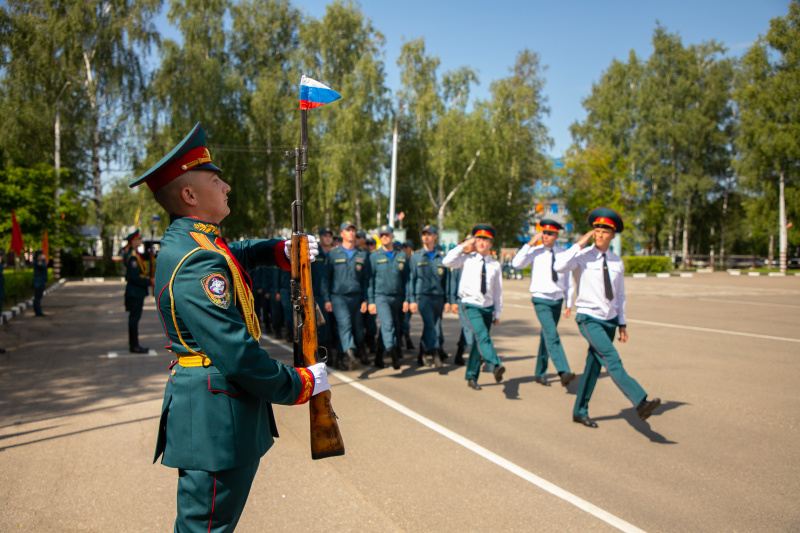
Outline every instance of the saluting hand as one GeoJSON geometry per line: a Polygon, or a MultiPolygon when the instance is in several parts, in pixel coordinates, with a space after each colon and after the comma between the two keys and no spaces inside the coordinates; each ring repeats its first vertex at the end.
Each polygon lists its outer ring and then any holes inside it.
{"type": "Polygon", "coordinates": [[[466,255],[466,253],[470,253],[475,250],[475,242],[476,238],[472,237],[462,242],[463,251],[466,255]]]}
{"type": "Polygon", "coordinates": [[[578,240],[577,245],[578,243],[581,247],[585,247],[592,239],[594,235],[594,230],[591,230],[584,235],[578,240]]]}
{"type": "Polygon", "coordinates": [[[537,233],[533,235],[527,244],[532,247],[535,246],[538,241],[542,239],[543,233],[541,232],[537,232],[537,233]]]}

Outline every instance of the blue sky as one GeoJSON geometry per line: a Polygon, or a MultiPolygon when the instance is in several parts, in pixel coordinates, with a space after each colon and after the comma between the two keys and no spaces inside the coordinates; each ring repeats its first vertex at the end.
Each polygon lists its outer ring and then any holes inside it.
{"type": "MultiPolygon", "coordinates": [[[[539,53],[542,65],[547,66],[545,91],[551,111],[545,122],[555,143],[551,153],[555,157],[562,156],[570,144],[569,125],[586,117],[580,101],[591,92],[591,87],[614,58],[626,61],[631,48],[643,59],[652,53],[651,38],[657,20],[671,33],[679,33],[685,45],[715,40],[724,44],[730,56],[739,56],[760,36],[767,32],[770,19],[788,14],[788,1],[765,0],[689,1],[685,0],[587,1],[558,2],[518,1],[499,2],[464,0],[459,2],[363,0],[360,4],[363,13],[386,38],[384,57],[389,88],[395,92],[401,83],[396,62],[403,42],[425,37],[427,54],[440,57],[442,73],[465,65],[477,70],[480,82],[473,94],[476,98],[487,99],[491,81],[507,76],[519,50],[526,48],[539,53]]],[[[329,0],[295,0],[294,4],[313,17],[322,18],[329,0]]],[[[174,38],[167,29],[164,16],[160,24],[162,34],[174,38]]]]}

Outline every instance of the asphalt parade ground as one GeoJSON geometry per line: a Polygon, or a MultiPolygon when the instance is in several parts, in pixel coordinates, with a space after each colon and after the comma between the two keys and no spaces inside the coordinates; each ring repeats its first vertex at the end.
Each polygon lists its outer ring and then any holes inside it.
{"type": "MultiPolygon", "coordinates": [[[[363,531],[469,532],[474,531],[800,531],[800,393],[800,277],[749,277],[715,273],[684,278],[626,278],[629,342],[616,344],[628,373],[663,404],[646,423],[638,420],[635,410],[603,371],[588,410],[600,428],[588,429],[570,420],[578,381],[563,389],[551,365],[551,388],[532,381],[540,332],[527,289],[529,280],[504,281],[504,314],[492,337],[508,372],[500,385],[484,368],[481,391],[471,390],[450,356],[442,370],[416,366],[416,352],[405,351],[401,370],[370,368],[331,374],[332,398],[346,446],[346,456],[314,461],[310,459],[308,407],[275,407],[280,437],[262,461],[238,530],[242,532],[363,531]]],[[[177,471],[152,463],[163,390],[170,358],[152,296],[146,300],[139,341],[155,350],[155,356],[128,355],[122,283],[69,282],[42,301],[47,317],[35,319],[30,311],[0,328],[0,405],[0,531],[73,532],[163,532],[173,530],[177,471]]],[[[573,372],[582,373],[588,347],[572,318],[562,318],[559,330],[573,372]]],[[[289,345],[266,336],[261,341],[272,357],[290,364],[289,345]]],[[[445,350],[454,353],[460,324],[454,314],[445,319],[445,350]]],[[[416,315],[412,322],[412,337],[417,344],[422,324],[416,315]]]]}

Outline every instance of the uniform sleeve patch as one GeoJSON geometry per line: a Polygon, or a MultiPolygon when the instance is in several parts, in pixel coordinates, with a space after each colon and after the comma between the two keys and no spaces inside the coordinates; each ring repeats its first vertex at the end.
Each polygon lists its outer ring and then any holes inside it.
{"type": "Polygon", "coordinates": [[[229,288],[229,283],[226,276],[223,272],[217,272],[207,275],[201,279],[201,283],[206,294],[213,303],[220,308],[226,309],[230,306],[231,296],[229,288]]]}

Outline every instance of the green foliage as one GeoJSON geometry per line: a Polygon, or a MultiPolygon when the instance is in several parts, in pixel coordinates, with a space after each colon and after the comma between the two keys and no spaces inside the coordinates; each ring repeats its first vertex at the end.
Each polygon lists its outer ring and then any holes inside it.
{"type": "MultiPolygon", "coordinates": [[[[3,300],[3,310],[7,310],[11,307],[30,298],[34,295],[33,284],[33,268],[15,270],[11,268],[5,268],[2,274],[5,279],[5,296],[3,300]]],[[[48,275],[47,286],[51,285],[54,281],[53,273],[52,269],[48,269],[48,275]]]]}
{"type": "Polygon", "coordinates": [[[643,273],[666,273],[672,270],[671,260],[669,257],[651,256],[624,256],[622,259],[625,266],[625,270],[626,274],[643,273]]]}

